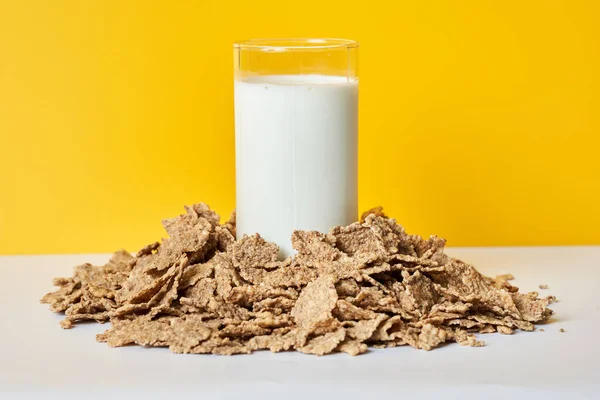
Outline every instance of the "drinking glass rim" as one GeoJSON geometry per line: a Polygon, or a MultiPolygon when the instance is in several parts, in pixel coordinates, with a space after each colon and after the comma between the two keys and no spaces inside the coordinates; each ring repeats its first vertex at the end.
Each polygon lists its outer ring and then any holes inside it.
{"type": "Polygon", "coordinates": [[[357,41],[348,39],[332,38],[259,38],[239,41],[234,42],[234,48],[242,50],[271,52],[300,51],[324,50],[341,49],[346,49],[357,48],[359,45],[357,41]]]}

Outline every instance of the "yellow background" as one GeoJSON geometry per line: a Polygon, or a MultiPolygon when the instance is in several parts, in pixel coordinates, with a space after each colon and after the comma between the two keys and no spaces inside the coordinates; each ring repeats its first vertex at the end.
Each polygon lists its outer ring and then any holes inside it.
{"type": "Polygon", "coordinates": [[[205,200],[225,217],[234,206],[234,154],[231,44],[234,40],[256,37],[347,37],[361,41],[360,147],[360,208],[382,205],[411,232],[445,235],[451,245],[540,245],[600,243],[600,137],[600,9],[598,1],[337,1],[309,0],[205,1],[89,0],[20,1],[0,0],[0,253],[49,253],[102,252],[124,247],[132,251],[163,235],[160,220],[180,213],[183,204],[205,200]]]}

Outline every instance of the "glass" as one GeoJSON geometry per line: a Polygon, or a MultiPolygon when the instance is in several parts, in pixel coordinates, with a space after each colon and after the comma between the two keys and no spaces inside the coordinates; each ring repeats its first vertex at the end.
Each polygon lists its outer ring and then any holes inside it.
{"type": "Polygon", "coordinates": [[[234,47],[234,88],[235,106],[237,235],[260,233],[265,239],[280,245],[280,258],[293,254],[290,237],[295,229],[314,230],[326,233],[334,226],[352,223],[357,219],[358,63],[358,44],[354,41],[342,39],[255,39],[236,43],[234,47]]]}

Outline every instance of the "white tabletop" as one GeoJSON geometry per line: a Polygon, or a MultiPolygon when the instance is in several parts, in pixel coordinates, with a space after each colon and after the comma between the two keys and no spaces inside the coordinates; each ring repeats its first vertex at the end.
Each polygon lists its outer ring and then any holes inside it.
{"type": "Polygon", "coordinates": [[[600,398],[600,287],[600,247],[539,247],[535,248],[453,248],[449,253],[475,265],[482,272],[490,276],[510,272],[517,278],[513,283],[526,291],[537,290],[540,283],[550,287],[540,293],[557,295],[560,302],[552,305],[557,314],[544,328],[545,332],[519,332],[512,336],[480,335],[488,344],[482,348],[468,348],[453,344],[428,352],[406,347],[372,351],[356,357],[340,354],[318,357],[296,353],[279,353],[261,352],[240,356],[183,355],[171,354],[168,349],[136,347],[111,348],[95,341],[95,335],[109,326],[92,323],[76,325],[71,331],[59,328],[61,316],[50,312],[47,305],[38,304],[41,296],[52,289],[51,278],[58,276],[70,276],[73,265],[84,262],[103,263],[109,255],[31,256],[0,256],[0,398],[103,398],[149,399],[166,397],[172,394],[188,394],[220,399],[261,399],[270,398],[301,399],[372,398],[376,395],[403,396],[414,399],[445,398],[500,398],[557,399],[600,398]]]}

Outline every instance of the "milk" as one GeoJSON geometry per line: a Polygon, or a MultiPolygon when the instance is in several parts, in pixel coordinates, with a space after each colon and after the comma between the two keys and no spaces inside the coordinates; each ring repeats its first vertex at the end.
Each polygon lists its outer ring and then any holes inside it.
{"type": "Polygon", "coordinates": [[[352,223],[357,220],[357,139],[358,81],[338,76],[312,75],[273,75],[235,80],[236,181],[237,237],[257,233],[280,246],[280,258],[293,254],[290,238],[295,229],[320,231],[326,233],[334,226],[352,223]]]}

